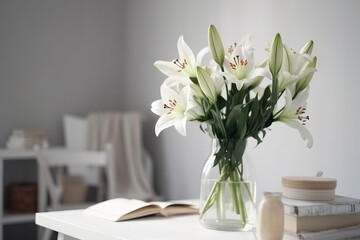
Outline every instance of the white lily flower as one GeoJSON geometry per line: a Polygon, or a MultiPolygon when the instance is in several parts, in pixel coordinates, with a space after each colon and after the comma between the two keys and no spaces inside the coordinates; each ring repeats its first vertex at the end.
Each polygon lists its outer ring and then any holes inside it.
{"type": "MultiPolygon", "coordinates": [[[[303,77],[299,78],[300,79],[296,82],[295,91],[295,95],[297,94],[306,88],[307,88],[313,76],[313,73],[315,72],[309,72],[311,73],[307,74],[303,77]]],[[[313,57],[311,61],[307,64],[306,68],[309,69],[315,69],[317,62],[317,57],[313,57]]]]}
{"type": "Polygon", "coordinates": [[[285,105],[280,115],[275,118],[276,121],[280,121],[284,123],[293,128],[297,129],[299,132],[301,137],[305,140],[307,140],[307,147],[311,148],[313,144],[313,139],[311,134],[305,126],[307,120],[309,120],[309,116],[305,115],[307,102],[306,104],[309,93],[309,87],[299,94],[292,100],[292,92],[288,89],[285,90],[285,105]]]}
{"type": "Polygon", "coordinates": [[[283,63],[282,70],[288,72],[293,75],[298,75],[303,69],[305,64],[312,60],[309,54],[303,54],[295,51],[291,48],[284,44],[284,48],[283,63]]]}
{"type": "Polygon", "coordinates": [[[226,56],[229,57],[233,54],[234,50],[240,45],[244,47],[247,51],[252,53],[253,55],[255,48],[254,50],[254,46],[252,42],[252,37],[251,35],[247,35],[241,39],[240,41],[241,42],[235,43],[229,47],[226,53],[226,56]]]}
{"type": "Polygon", "coordinates": [[[181,135],[186,136],[186,123],[188,118],[187,112],[195,106],[193,102],[189,101],[190,93],[190,86],[186,86],[178,92],[163,84],[160,89],[161,93],[161,99],[153,102],[151,105],[151,111],[156,114],[160,116],[155,126],[155,132],[157,137],[161,131],[169,127],[174,126],[175,128],[181,135]]]}
{"type": "Polygon", "coordinates": [[[167,78],[166,78],[163,84],[170,88],[174,89],[179,92],[184,86],[193,85],[194,85],[188,77],[176,76],[171,76],[167,78]]]}
{"type": "Polygon", "coordinates": [[[264,68],[255,68],[254,55],[252,46],[249,42],[249,38],[246,38],[244,44],[238,44],[234,50],[231,46],[227,52],[231,54],[225,58],[225,62],[224,67],[225,71],[223,74],[226,78],[229,83],[235,83],[238,90],[245,84],[248,86],[256,87],[261,81],[263,77],[269,77],[268,71],[264,68]]]}
{"type": "Polygon", "coordinates": [[[309,64],[312,60],[311,56],[305,53],[297,52],[285,45],[284,46],[283,63],[279,77],[279,82],[278,84],[280,92],[289,87],[300,79],[306,78],[308,75],[312,75],[316,70],[313,65],[309,64]]]}
{"type": "Polygon", "coordinates": [[[177,45],[179,56],[179,58],[172,61],[156,61],[154,64],[161,72],[168,76],[179,76],[188,77],[193,78],[191,77],[196,77],[196,66],[201,64],[201,61],[204,55],[209,51],[207,47],[201,50],[198,54],[196,58],[195,57],[192,50],[190,48],[186,43],[183,36],[180,36],[178,40],[177,45]]]}

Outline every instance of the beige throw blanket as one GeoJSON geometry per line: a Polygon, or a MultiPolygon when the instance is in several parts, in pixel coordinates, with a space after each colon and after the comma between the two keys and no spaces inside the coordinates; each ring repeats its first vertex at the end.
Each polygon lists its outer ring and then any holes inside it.
{"type": "Polygon", "coordinates": [[[104,146],[108,143],[112,144],[114,158],[113,165],[109,167],[110,174],[113,178],[110,188],[108,196],[110,198],[120,197],[125,198],[132,198],[146,200],[154,199],[155,195],[152,184],[152,168],[151,159],[143,147],[142,136],[142,114],[134,112],[125,113],[115,112],[106,112],[102,113],[92,113],[88,115],[88,148],[91,150],[104,150],[104,146]]]}

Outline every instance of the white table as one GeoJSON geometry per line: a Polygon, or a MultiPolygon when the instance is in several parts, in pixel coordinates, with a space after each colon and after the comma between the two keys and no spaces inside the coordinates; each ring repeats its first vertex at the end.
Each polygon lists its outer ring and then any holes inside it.
{"type": "Polygon", "coordinates": [[[71,210],[67,211],[36,213],[36,224],[41,226],[58,232],[58,240],[72,239],[91,240],[171,240],[217,240],[221,239],[232,240],[252,240],[256,239],[255,235],[251,232],[242,232],[220,231],[207,229],[200,225],[198,219],[198,215],[182,215],[167,217],[153,216],[121,222],[113,222],[84,214],[82,210],[71,210]]]}

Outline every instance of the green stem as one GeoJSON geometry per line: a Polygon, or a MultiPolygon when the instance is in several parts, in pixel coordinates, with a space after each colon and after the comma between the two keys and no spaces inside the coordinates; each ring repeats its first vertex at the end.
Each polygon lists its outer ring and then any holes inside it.
{"type": "Polygon", "coordinates": [[[237,171],[233,171],[233,172],[230,177],[232,187],[231,189],[231,193],[233,201],[233,203],[235,206],[235,210],[237,214],[239,214],[244,225],[246,225],[247,221],[247,219],[246,221],[247,215],[244,201],[244,197],[241,190],[243,182],[243,181],[239,179],[243,177],[242,176],[238,174],[237,171]]]}
{"type": "Polygon", "coordinates": [[[219,177],[221,178],[216,182],[211,191],[206,201],[205,205],[200,213],[200,219],[206,212],[206,211],[210,209],[217,200],[222,191],[222,188],[221,183],[227,179],[227,175],[226,177],[225,174],[223,174],[219,177]]]}
{"type": "MultiPolygon", "coordinates": [[[[239,186],[237,174],[234,171],[231,175],[230,179],[231,179],[230,185],[231,185],[232,196],[232,200],[235,207],[235,210],[237,214],[241,214],[240,209],[238,197],[238,188],[239,186]]],[[[241,197],[241,194],[240,195],[241,197]]]]}

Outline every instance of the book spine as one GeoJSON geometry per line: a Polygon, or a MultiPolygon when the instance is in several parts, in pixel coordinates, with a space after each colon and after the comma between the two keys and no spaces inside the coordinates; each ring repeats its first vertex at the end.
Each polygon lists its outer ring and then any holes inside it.
{"type": "Polygon", "coordinates": [[[356,213],[360,213],[360,203],[349,203],[347,204],[326,205],[304,206],[290,206],[285,204],[284,207],[284,213],[289,215],[298,216],[317,216],[332,215],[343,214],[356,213]]]}

